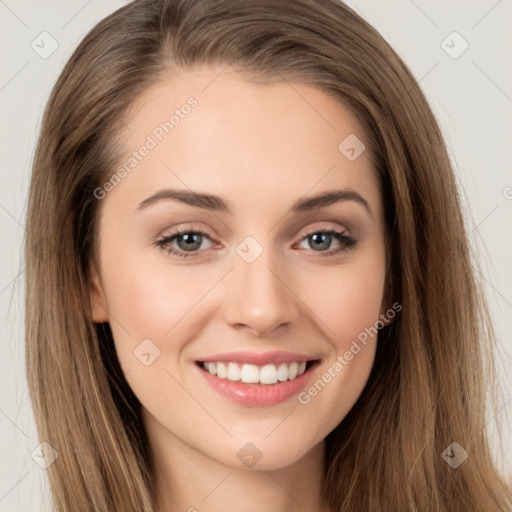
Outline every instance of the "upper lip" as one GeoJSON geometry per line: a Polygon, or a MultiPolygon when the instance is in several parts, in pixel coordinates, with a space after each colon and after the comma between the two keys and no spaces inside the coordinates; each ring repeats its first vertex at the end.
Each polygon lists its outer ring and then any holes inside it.
{"type": "Polygon", "coordinates": [[[201,362],[232,362],[252,364],[260,366],[268,364],[277,364],[289,362],[293,362],[314,361],[320,358],[317,356],[311,356],[297,353],[281,351],[275,351],[262,353],[258,353],[249,351],[240,351],[236,352],[230,352],[213,355],[199,360],[201,362]]]}

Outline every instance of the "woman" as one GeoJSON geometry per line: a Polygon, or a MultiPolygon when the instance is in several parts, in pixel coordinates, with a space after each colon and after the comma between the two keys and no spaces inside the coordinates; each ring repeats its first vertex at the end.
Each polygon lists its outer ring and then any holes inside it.
{"type": "Polygon", "coordinates": [[[493,465],[485,432],[484,398],[488,384],[494,390],[491,370],[492,328],[474,275],[453,172],[439,128],[420,88],[402,61],[376,31],[344,4],[331,0],[270,1],[136,0],[103,20],[86,36],[63,70],[47,106],[33,169],[27,224],[27,370],[39,435],[59,455],[47,469],[56,510],[246,510],[397,511],[510,510],[510,492],[493,465]],[[29,249],[42,239],[49,240],[49,257],[37,258],[29,249]]]}

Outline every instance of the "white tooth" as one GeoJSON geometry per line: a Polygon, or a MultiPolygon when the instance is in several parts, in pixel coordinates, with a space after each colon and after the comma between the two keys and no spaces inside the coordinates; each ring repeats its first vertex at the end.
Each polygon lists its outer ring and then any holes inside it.
{"type": "Polygon", "coordinates": [[[217,364],[217,376],[222,379],[226,378],[227,376],[227,371],[225,363],[219,362],[217,364]]]}
{"type": "Polygon", "coordinates": [[[288,378],[291,380],[297,377],[298,369],[298,363],[294,362],[295,363],[291,363],[291,364],[288,371],[288,378]]]}
{"type": "Polygon", "coordinates": [[[247,383],[276,384],[278,381],[283,382],[288,380],[292,380],[304,373],[306,368],[307,363],[304,361],[299,363],[295,362],[290,364],[282,363],[278,366],[271,364],[266,365],[261,368],[253,364],[246,364],[240,365],[234,362],[203,362],[203,368],[213,375],[217,375],[220,379],[227,379],[233,381],[240,381],[247,383]]]}
{"type": "Polygon", "coordinates": [[[278,380],[283,382],[284,381],[288,380],[288,367],[286,363],[282,363],[278,368],[277,373],[278,380]]]}
{"type": "Polygon", "coordinates": [[[202,365],[204,369],[208,371],[209,367],[208,365],[210,364],[207,362],[203,362],[203,365],[202,365]]]}
{"type": "Polygon", "coordinates": [[[240,381],[241,376],[240,375],[240,369],[237,363],[230,362],[228,365],[227,374],[227,376],[228,380],[235,381],[240,381]]]}
{"type": "Polygon", "coordinates": [[[260,384],[272,384],[276,383],[278,379],[277,370],[274,364],[269,364],[262,367],[260,371],[260,384]]]}
{"type": "Polygon", "coordinates": [[[252,364],[244,364],[241,369],[241,378],[242,382],[247,383],[259,383],[260,378],[260,374],[259,370],[257,366],[252,364]]]}

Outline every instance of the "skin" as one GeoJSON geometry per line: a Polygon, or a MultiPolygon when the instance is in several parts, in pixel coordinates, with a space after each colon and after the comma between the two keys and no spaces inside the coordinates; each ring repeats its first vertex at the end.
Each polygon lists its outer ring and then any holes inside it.
{"type": "MultiPolygon", "coordinates": [[[[159,512],[178,510],[233,511],[243,502],[245,511],[328,511],[321,494],[324,439],[342,420],[361,394],[374,361],[376,340],[372,340],[305,406],[295,396],[273,407],[250,407],[232,402],[199,379],[195,361],[220,352],[247,350],[261,353],[280,349],[321,357],[320,365],[310,377],[309,386],[328,370],[366,327],[371,326],[388,307],[384,302],[385,264],[384,221],[379,185],[366,150],[354,161],[349,161],[337,147],[350,134],[366,139],[357,118],[340,102],[314,86],[298,83],[251,84],[239,74],[218,68],[203,68],[179,73],[148,89],[132,108],[125,122],[129,129],[123,141],[127,156],[142,145],[154,128],[193,95],[199,103],[124,179],[101,199],[97,262],[91,273],[91,299],[94,322],[110,322],[119,360],[128,382],[143,406],[143,419],[154,455],[159,512]],[[215,212],[165,199],[137,211],[140,202],[163,188],[178,188],[220,195],[232,205],[233,213],[215,212]],[[182,259],[155,245],[156,240],[178,228],[207,231],[195,258],[182,259]],[[353,189],[367,201],[371,214],[359,203],[349,199],[306,213],[289,213],[296,200],[332,189],[353,189]],[[327,257],[342,244],[332,237],[326,248],[317,248],[304,233],[312,228],[344,230],[359,240],[355,248],[327,257]],[[146,338],[159,348],[160,356],[147,367],[134,356],[134,350],[146,338]],[[235,251],[247,236],[253,236],[264,252],[250,264],[235,251]],[[236,456],[248,441],[258,448],[262,458],[249,469],[236,456]]],[[[185,253],[183,238],[174,240],[172,247],[185,253]]]]}

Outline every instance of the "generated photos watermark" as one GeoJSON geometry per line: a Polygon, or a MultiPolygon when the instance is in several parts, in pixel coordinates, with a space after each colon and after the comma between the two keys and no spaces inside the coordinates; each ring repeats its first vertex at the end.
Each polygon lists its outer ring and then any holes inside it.
{"type": "Polygon", "coordinates": [[[366,346],[369,338],[374,339],[383,323],[391,321],[395,318],[396,314],[402,310],[402,305],[396,301],[385,313],[380,315],[378,320],[370,327],[365,328],[352,342],[350,348],[341,355],[338,355],[335,362],[306,390],[298,394],[298,401],[303,405],[309,404],[312,398],[318,395],[349,363],[362,349],[361,345],[366,346]]]}
{"type": "Polygon", "coordinates": [[[132,154],[111,176],[102,186],[94,189],[93,194],[96,199],[100,200],[105,198],[107,192],[112,190],[154,149],[155,149],[162,140],[191,113],[193,108],[197,107],[198,103],[197,99],[192,96],[183,104],[174,110],[172,115],[168,119],[161,122],[152,129],[151,134],[147,135],[145,142],[136,150],[132,154]]]}

